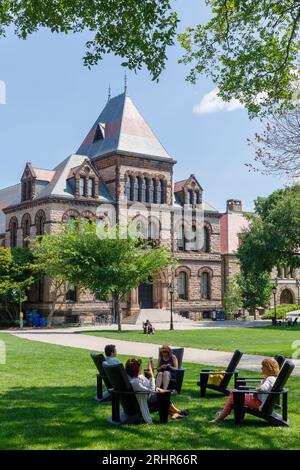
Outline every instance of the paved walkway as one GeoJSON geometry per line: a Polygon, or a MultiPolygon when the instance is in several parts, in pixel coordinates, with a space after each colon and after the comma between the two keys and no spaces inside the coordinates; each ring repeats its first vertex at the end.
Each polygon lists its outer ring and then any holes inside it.
{"type": "MultiPolygon", "coordinates": [[[[111,340],[116,346],[119,354],[137,356],[152,357],[157,357],[158,349],[158,345],[149,343],[133,342],[115,339],[113,340],[96,336],[74,334],[74,331],[87,330],[92,330],[87,327],[84,328],[64,329],[48,331],[47,330],[23,331],[22,332],[12,331],[8,332],[17,337],[29,340],[65,346],[80,348],[95,351],[103,351],[106,344],[111,340]]],[[[233,353],[228,352],[207,350],[192,348],[185,348],[184,358],[184,362],[189,362],[191,363],[226,367],[233,353]]],[[[239,365],[240,369],[255,371],[261,371],[260,363],[264,357],[257,355],[252,355],[244,354],[239,365]]],[[[293,375],[300,376],[300,360],[295,360],[296,367],[293,375]]],[[[171,346],[176,347],[176,345],[171,346]]]]}

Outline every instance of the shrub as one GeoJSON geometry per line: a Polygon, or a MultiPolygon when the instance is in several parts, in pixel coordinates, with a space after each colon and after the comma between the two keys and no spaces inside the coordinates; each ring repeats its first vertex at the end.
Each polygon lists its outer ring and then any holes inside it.
{"type": "MultiPolygon", "coordinates": [[[[300,306],[297,304],[280,304],[276,309],[276,315],[278,319],[285,319],[287,313],[300,309],[300,306]]],[[[272,308],[262,315],[262,319],[269,319],[273,317],[274,317],[275,313],[274,308],[272,308]]]]}

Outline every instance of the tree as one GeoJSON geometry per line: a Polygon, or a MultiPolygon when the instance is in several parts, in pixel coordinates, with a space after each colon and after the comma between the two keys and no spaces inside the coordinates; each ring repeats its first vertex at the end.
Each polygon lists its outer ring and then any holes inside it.
{"type": "Polygon", "coordinates": [[[300,2],[296,0],[282,0],[278,1],[268,0],[206,0],[207,6],[211,9],[212,17],[207,23],[188,28],[184,33],[179,35],[179,40],[186,53],[180,62],[193,65],[187,80],[194,83],[199,75],[203,73],[210,77],[219,88],[219,94],[226,102],[236,98],[247,107],[251,117],[260,112],[281,109],[291,108],[299,97],[299,66],[300,38],[299,34],[300,18],[300,2]]]}
{"type": "Polygon", "coordinates": [[[278,116],[274,116],[267,122],[263,133],[255,133],[255,141],[248,139],[249,144],[255,149],[255,164],[246,164],[250,170],[267,175],[274,174],[291,178],[295,177],[300,175],[300,107],[298,106],[294,109],[286,112],[278,116]]]}
{"type": "Polygon", "coordinates": [[[260,307],[265,308],[269,303],[272,292],[272,287],[270,274],[267,272],[255,272],[253,273],[247,273],[247,275],[243,274],[238,275],[238,284],[241,290],[241,295],[242,299],[243,307],[249,310],[249,312],[254,314],[254,318],[256,319],[256,309],[260,307]]]}
{"type": "Polygon", "coordinates": [[[166,48],[173,44],[178,21],[176,12],[172,11],[170,5],[170,0],[72,0],[64,1],[42,0],[5,0],[0,3],[0,37],[4,35],[8,28],[14,26],[16,35],[23,39],[42,28],[49,28],[52,33],[79,33],[85,31],[93,32],[93,37],[86,45],[87,49],[84,59],[84,64],[90,67],[99,62],[104,55],[111,52],[125,60],[122,64],[132,70],[137,70],[146,65],[151,74],[153,79],[157,79],[164,67],[166,60],[166,48]]]}
{"type": "Polygon", "coordinates": [[[26,249],[16,248],[12,250],[0,247],[0,305],[3,309],[4,319],[14,323],[17,320],[19,312],[19,305],[27,300],[28,293],[31,286],[34,282],[36,277],[36,272],[32,269],[33,258],[32,253],[26,249]]]}
{"type": "Polygon", "coordinates": [[[232,318],[234,313],[242,306],[242,297],[241,290],[237,282],[237,278],[235,277],[231,277],[228,282],[225,293],[224,298],[224,307],[227,319],[228,319],[232,318]]]}
{"type": "Polygon", "coordinates": [[[240,261],[241,269],[244,274],[262,272],[266,272],[270,273],[273,267],[289,267],[292,269],[300,267],[300,190],[299,186],[292,186],[273,192],[268,198],[258,198],[255,203],[255,212],[250,218],[250,222],[249,227],[240,234],[240,243],[237,255],[240,261]]]}
{"type": "Polygon", "coordinates": [[[106,298],[111,294],[114,300],[115,309],[119,332],[121,330],[120,302],[134,288],[140,284],[151,283],[150,278],[158,274],[174,261],[171,253],[167,247],[163,246],[154,248],[150,247],[137,237],[131,226],[123,228],[119,226],[110,227],[106,226],[102,227],[95,224],[83,223],[64,227],[63,232],[45,236],[41,242],[36,242],[33,248],[38,267],[43,267],[45,273],[58,281],[67,280],[71,283],[90,290],[95,293],[99,293],[102,298],[106,298]]]}

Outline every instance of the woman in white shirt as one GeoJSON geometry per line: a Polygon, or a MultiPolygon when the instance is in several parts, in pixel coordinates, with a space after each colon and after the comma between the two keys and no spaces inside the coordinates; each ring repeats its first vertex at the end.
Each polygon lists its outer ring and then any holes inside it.
{"type": "MultiPolygon", "coordinates": [[[[149,409],[148,404],[150,402],[154,403],[156,400],[156,393],[165,393],[165,390],[155,386],[155,381],[153,371],[149,361],[148,370],[150,378],[146,378],[141,372],[141,367],[142,361],[134,358],[128,360],[125,367],[129,380],[134,391],[139,392],[144,392],[144,394],[138,394],[136,395],[144,421],[149,424],[152,424],[152,420],[149,409]]],[[[188,410],[179,410],[171,403],[169,409],[169,414],[172,419],[178,419],[183,418],[188,415],[188,410]]]]}
{"type": "MultiPolygon", "coordinates": [[[[269,359],[267,358],[262,361],[261,367],[264,378],[262,380],[260,386],[256,389],[257,393],[253,393],[245,394],[245,400],[244,402],[246,406],[252,409],[261,409],[266,400],[269,395],[260,392],[267,392],[271,391],[274,384],[279,373],[279,368],[278,364],[276,360],[271,358],[269,359]]],[[[222,423],[226,417],[230,414],[232,405],[234,403],[233,392],[231,391],[227,399],[224,409],[220,412],[218,412],[216,418],[209,422],[216,423],[222,423]]]]}

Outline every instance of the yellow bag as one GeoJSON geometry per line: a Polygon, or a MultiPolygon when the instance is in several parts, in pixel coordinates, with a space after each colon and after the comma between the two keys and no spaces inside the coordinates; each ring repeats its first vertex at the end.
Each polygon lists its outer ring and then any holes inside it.
{"type": "Polygon", "coordinates": [[[217,373],[211,374],[209,374],[208,383],[208,384],[218,386],[220,385],[225,375],[225,371],[223,370],[218,370],[217,373]]]}

